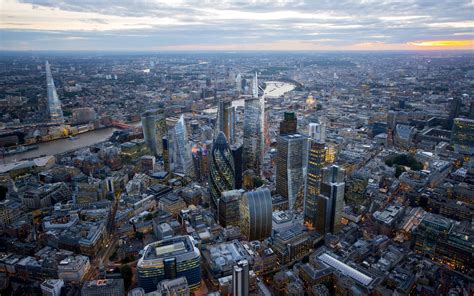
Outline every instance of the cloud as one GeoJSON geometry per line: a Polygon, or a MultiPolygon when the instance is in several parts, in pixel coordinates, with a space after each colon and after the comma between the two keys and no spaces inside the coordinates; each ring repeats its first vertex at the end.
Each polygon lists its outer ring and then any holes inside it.
{"type": "MultiPolygon", "coordinates": [[[[303,48],[320,49],[382,48],[419,49],[414,43],[432,40],[463,40],[472,35],[473,22],[472,17],[473,2],[466,0],[441,1],[437,0],[408,0],[404,1],[380,0],[265,0],[261,1],[227,0],[216,1],[212,0],[136,0],[132,1],[122,0],[101,1],[91,0],[3,0],[0,18],[1,49],[15,49],[16,44],[23,42],[22,48],[37,49],[69,49],[87,45],[89,49],[149,49],[164,48],[168,49],[201,48],[241,49],[252,48],[269,49],[273,46],[290,50],[303,48]],[[64,34],[63,38],[54,38],[53,34],[64,34]],[[57,40],[46,45],[44,39],[57,40]],[[68,40],[64,36],[73,37],[68,40]]],[[[466,49],[465,45],[449,47],[455,49],[466,49]]],[[[432,46],[422,46],[424,50],[432,46]]]]}

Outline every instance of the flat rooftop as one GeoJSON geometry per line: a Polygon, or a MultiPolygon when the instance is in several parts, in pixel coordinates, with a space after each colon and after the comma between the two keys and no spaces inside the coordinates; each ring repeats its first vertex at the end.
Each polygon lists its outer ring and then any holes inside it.
{"type": "Polygon", "coordinates": [[[349,277],[353,279],[364,286],[368,287],[374,279],[372,277],[368,276],[352,267],[342,262],[326,253],[321,254],[317,258],[324,263],[332,267],[340,272],[344,275],[349,277]]]}

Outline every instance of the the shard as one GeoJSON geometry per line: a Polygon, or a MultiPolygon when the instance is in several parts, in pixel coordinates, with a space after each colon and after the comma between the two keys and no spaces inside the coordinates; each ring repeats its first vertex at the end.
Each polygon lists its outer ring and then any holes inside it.
{"type": "Polygon", "coordinates": [[[46,75],[47,88],[48,110],[48,116],[51,122],[56,123],[64,123],[64,118],[60,100],[59,100],[56,89],[51,71],[50,65],[47,60],[45,65],[46,75]]]}

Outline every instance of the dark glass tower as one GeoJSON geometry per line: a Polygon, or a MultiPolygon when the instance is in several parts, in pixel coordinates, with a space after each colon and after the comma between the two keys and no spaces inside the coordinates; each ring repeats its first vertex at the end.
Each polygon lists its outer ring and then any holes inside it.
{"type": "Polygon", "coordinates": [[[220,197],[222,192],[236,188],[235,187],[235,172],[233,156],[226,138],[223,132],[219,132],[219,133],[213,144],[210,157],[209,176],[209,185],[211,201],[211,206],[214,211],[217,212],[220,197]]]}

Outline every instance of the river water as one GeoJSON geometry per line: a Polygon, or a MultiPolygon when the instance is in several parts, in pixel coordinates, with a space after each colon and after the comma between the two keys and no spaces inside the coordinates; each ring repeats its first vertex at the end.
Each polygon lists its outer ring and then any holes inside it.
{"type": "Polygon", "coordinates": [[[73,140],[68,138],[51,141],[37,144],[38,145],[38,149],[28,151],[8,156],[5,157],[5,163],[9,163],[24,159],[40,157],[42,155],[54,155],[81,148],[85,147],[101,142],[106,141],[113,133],[117,129],[113,128],[105,128],[101,129],[92,131],[81,134],[73,140]]]}

